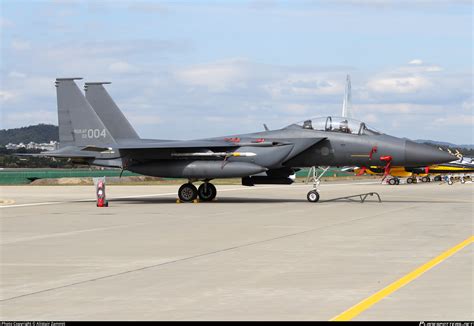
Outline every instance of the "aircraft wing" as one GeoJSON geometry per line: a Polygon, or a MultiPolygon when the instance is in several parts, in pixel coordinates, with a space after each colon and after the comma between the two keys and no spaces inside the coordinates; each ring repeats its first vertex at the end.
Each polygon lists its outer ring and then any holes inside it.
{"type": "Polygon", "coordinates": [[[169,149],[181,149],[210,148],[234,148],[242,146],[242,144],[225,141],[217,140],[193,140],[189,141],[175,141],[153,142],[141,142],[122,144],[118,144],[117,148],[120,150],[131,150],[154,149],[162,149],[164,150],[169,149]]]}

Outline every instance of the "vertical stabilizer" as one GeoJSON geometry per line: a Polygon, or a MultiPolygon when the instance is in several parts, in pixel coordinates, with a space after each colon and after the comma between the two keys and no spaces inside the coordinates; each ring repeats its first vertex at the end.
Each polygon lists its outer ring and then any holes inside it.
{"type": "Polygon", "coordinates": [[[57,92],[58,117],[59,127],[59,133],[60,147],[71,146],[97,146],[108,147],[112,146],[116,143],[113,138],[98,116],[89,104],[74,80],[82,78],[57,78],[55,84],[57,92]]]}
{"type": "Polygon", "coordinates": [[[87,101],[88,101],[99,117],[115,139],[139,139],[139,136],[109,94],[103,85],[106,84],[110,84],[110,82],[87,82],[84,87],[87,101]]]}
{"type": "Polygon", "coordinates": [[[351,84],[350,75],[347,75],[346,80],[345,92],[343,101],[342,116],[342,117],[351,118],[352,116],[351,109],[352,104],[351,93],[351,84]]]}

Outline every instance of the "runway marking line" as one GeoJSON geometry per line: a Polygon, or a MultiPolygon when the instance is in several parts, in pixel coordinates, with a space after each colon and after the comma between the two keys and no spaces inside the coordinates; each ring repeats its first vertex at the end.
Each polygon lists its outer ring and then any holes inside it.
{"type": "Polygon", "coordinates": [[[349,321],[356,317],[363,312],[384,298],[406,285],[456,253],[474,242],[474,236],[470,236],[470,237],[444,252],[423,265],[419,267],[372,295],[358,303],[342,313],[329,320],[331,321],[349,321]]]}

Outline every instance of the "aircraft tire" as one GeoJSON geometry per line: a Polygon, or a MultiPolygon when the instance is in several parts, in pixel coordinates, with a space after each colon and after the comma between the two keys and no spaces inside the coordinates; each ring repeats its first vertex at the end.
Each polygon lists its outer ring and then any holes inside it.
{"type": "Polygon", "coordinates": [[[198,191],[196,187],[192,184],[190,183],[186,183],[181,186],[178,191],[178,195],[179,199],[183,202],[192,202],[196,199],[198,195],[198,191]]]}
{"type": "Polygon", "coordinates": [[[203,201],[211,201],[215,198],[217,194],[217,190],[215,186],[213,184],[209,183],[207,183],[207,185],[204,183],[200,185],[198,189],[198,195],[200,200],[203,201]]]}
{"type": "Polygon", "coordinates": [[[315,190],[310,190],[307,195],[307,199],[308,201],[313,203],[318,202],[320,197],[318,192],[315,190]]]}

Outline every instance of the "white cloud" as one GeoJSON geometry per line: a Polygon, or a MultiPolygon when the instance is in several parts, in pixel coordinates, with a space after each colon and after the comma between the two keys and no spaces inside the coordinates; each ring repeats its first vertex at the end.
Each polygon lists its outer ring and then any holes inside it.
{"type": "Polygon", "coordinates": [[[462,102],[462,107],[463,109],[471,112],[471,114],[474,114],[474,102],[473,98],[469,98],[471,99],[462,102]]]}
{"type": "Polygon", "coordinates": [[[10,100],[14,98],[15,96],[14,92],[4,90],[0,90],[0,100],[1,102],[5,102],[10,100]]]}
{"type": "Polygon", "coordinates": [[[382,94],[401,94],[417,94],[422,91],[426,91],[434,88],[434,86],[440,78],[436,73],[443,71],[442,67],[435,65],[431,65],[425,64],[421,59],[414,59],[407,65],[403,65],[378,74],[369,79],[366,85],[368,93],[364,93],[364,96],[370,97],[370,92],[382,94]]]}
{"type": "Polygon", "coordinates": [[[305,114],[308,110],[309,109],[309,105],[300,104],[294,103],[290,103],[288,104],[283,106],[283,110],[290,113],[297,114],[305,114]]]}
{"type": "Polygon", "coordinates": [[[365,122],[366,123],[377,123],[379,120],[377,116],[378,115],[372,114],[366,114],[361,116],[360,120],[365,122]]]}
{"type": "Polygon", "coordinates": [[[423,89],[425,89],[431,86],[431,82],[427,79],[421,76],[401,76],[399,77],[385,77],[372,79],[367,83],[367,87],[371,90],[375,92],[382,93],[415,93],[423,89]]]}
{"type": "Polygon", "coordinates": [[[9,110],[22,109],[28,109],[36,107],[39,105],[45,106],[44,100],[51,100],[54,104],[55,98],[49,98],[55,94],[54,89],[54,78],[52,78],[41,76],[29,76],[26,79],[23,73],[12,71],[5,78],[2,82],[8,85],[8,89],[0,90],[0,102],[8,102],[8,107],[4,108],[9,110]]]}
{"type": "Polygon", "coordinates": [[[340,81],[329,78],[320,73],[299,73],[295,74],[290,74],[287,78],[270,83],[263,87],[275,98],[290,96],[312,96],[333,95],[340,94],[344,89],[344,81],[341,79],[340,81]]]}
{"type": "Polygon", "coordinates": [[[169,12],[170,8],[169,7],[159,3],[155,3],[148,1],[134,1],[129,5],[129,9],[133,11],[136,11],[140,13],[159,14],[165,14],[169,12]]]}
{"type": "Polygon", "coordinates": [[[444,70],[439,66],[433,65],[431,66],[426,66],[425,69],[426,72],[438,72],[444,70]]]}
{"type": "Polygon", "coordinates": [[[404,8],[408,9],[413,10],[414,7],[426,8],[432,6],[444,6],[463,5],[467,5],[471,4],[470,0],[330,0],[326,0],[326,2],[345,5],[363,6],[377,8],[404,8]]]}
{"type": "Polygon", "coordinates": [[[134,115],[136,114],[128,116],[128,120],[133,124],[131,125],[153,125],[162,123],[162,119],[157,115],[134,115]]]}
{"type": "Polygon", "coordinates": [[[11,42],[11,46],[13,50],[20,51],[25,51],[30,49],[31,47],[30,42],[23,40],[14,40],[11,42]]]}
{"type": "Polygon", "coordinates": [[[422,63],[418,64],[410,64],[405,66],[401,66],[396,69],[395,69],[390,73],[397,74],[415,74],[415,73],[419,74],[429,72],[438,72],[443,70],[444,69],[440,66],[436,65],[430,65],[422,63]]]}
{"type": "Polygon", "coordinates": [[[15,78],[25,78],[26,76],[26,74],[19,72],[15,71],[11,71],[10,73],[9,71],[8,77],[15,78]]]}
{"type": "Polygon", "coordinates": [[[123,61],[117,61],[112,63],[108,66],[108,70],[113,73],[131,73],[136,72],[139,70],[135,66],[123,61]]]}
{"type": "Polygon", "coordinates": [[[353,105],[354,107],[354,111],[358,113],[363,114],[366,112],[371,112],[371,114],[377,114],[380,116],[388,114],[398,115],[403,114],[413,114],[417,113],[430,114],[438,114],[446,109],[444,105],[423,104],[407,103],[358,103],[353,105]]]}
{"type": "MultiPolygon", "coordinates": [[[[194,138],[197,133],[203,137],[262,130],[262,123],[266,123],[274,129],[313,116],[340,115],[347,68],[284,66],[262,64],[243,59],[230,59],[184,67],[144,62],[128,56],[124,57],[104,49],[97,52],[94,56],[79,57],[75,65],[70,65],[71,50],[52,57],[43,57],[44,63],[36,66],[56,68],[56,76],[36,75],[19,67],[12,67],[4,73],[4,83],[10,87],[0,94],[0,98],[8,101],[8,110],[18,114],[3,120],[7,127],[18,127],[29,123],[55,121],[56,113],[54,78],[80,73],[86,80],[106,80],[114,83],[106,88],[130,121],[144,137],[176,138],[194,138]],[[50,114],[46,121],[40,120],[41,116],[32,117],[29,110],[39,104],[50,114]],[[211,129],[195,123],[197,117],[213,123],[211,129]],[[174,124],[178,115],[180,120],[179,131],[174,124]],[[27,78],[21,78],[25,71],[29,72],[27,78]],[[47,66],[49,61],[55,61],[54,65],[47,66]],[[140,74],[129,73],[139,70],[140,74]]],[[[419,65],[404,65],[374,72],[353,70],[352,81],[354,118],[368,122],[381,131],[416,138],[429,138],[428,130],[434,134],[439,128],[441,120],[435,123],[435,119],[445,115],[469,115],[472,77],[469,73],[461,74],[450,71],[429,72],[427,68],[437,65],[423,63],[419,65]],[[417,121],[424,121],[424,131],[416,129],[417,121]],[[395,119],[400,127],[394,128],[391,124],[395,119]]]]}
{"type": "Polygon", "coordinates": [[[408,63],[411,65],[422,65],[423,63],[423,61],[419,59],[415,59],[413,60],[412,60],[408,63]]]}
{"type": "Polygon", "coordinates": [[[209,64],[199,65],[192,67],[178,70],[175,75],[178,80],[189,85],[206,87],[213,92],[220,92],[227,91],[232,86],[241,85],[250,76],[245,65],[241,60],[232,60],[230,61],[226,61],[209,64]]]}
{"type": "Polygon", "coordinates": [[[452,116],[449,116],[435,119],[434,123],[437,125],[446,126],[474,126],[474,115],[456,115],[452,116]]]}
{"type": "Polygon", "coordinates": [[[37,124],[42,123],[53,124],[57,124],[57,113],[53,111],[41,110],[34,111],[20,112],[4,112],[3,121],[5,125],[10,126],[24,126],[37,124]]]}
{"type": "Polygon", "coordinates": [[[12,27],[15,25],[11,21],[2,17],[0,19],[0,27],[3,28],[7,28],[12,27]]]}

